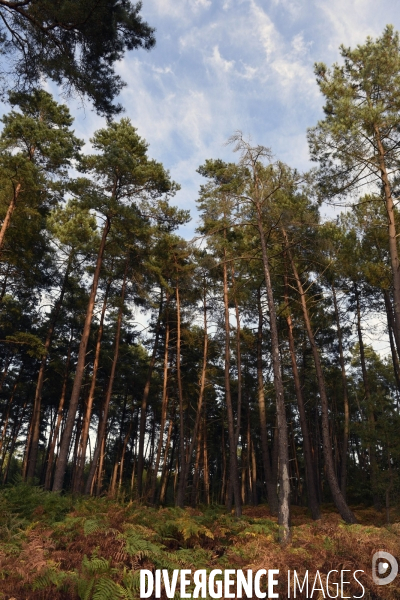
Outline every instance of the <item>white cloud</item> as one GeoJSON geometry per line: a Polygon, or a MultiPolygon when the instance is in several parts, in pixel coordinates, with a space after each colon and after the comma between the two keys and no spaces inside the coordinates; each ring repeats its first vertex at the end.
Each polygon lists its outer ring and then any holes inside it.
{"type": "Polygon", "coordinates": [[[210,8],[211,4],[211,0],[191,0],[191,3],[194,9],[200,8],[204,8],[206,9],[210,8]]]}
{"type": "Polygon", "coordinates": [[[294,54],[299,57],[303,57],[308,54],[313,42],[305,42],[304,40],[303,33],[297,33],[293,38],[291,42],[291,46],[294,54]]]}
{"type": "Polygon", "coordinates": [[[226,60],[221,56],[218,45],[216,45],[213,49],[212,57],[209,58],[209,62],[215,67],[217,71],[221,71],[227,72],[231,71],[234,66],[235,62],[234,60],[230,61],[226,60]]]}
{"type": "Polygon", "coordinates": [[[279,7],[284,9],[289,16],[293,19],[299,16],[301,12],[304,8],[304,2],[299,1],[285,0],[272,0],[272,4],[279,7]]]}
{"type": "Polygon", "coordinates": [[[265,51],[268,60],[273,52],[276,51],[278,40],[277,41],[278,35],[274,25],[270,18],[267,14],[254,0],[250,0],[251,11],[254,18],[253,27],[255,27],[258,33],[259,38],[265,51]]]}
{"type": "Polygon", "coordinates": [[[316,5],[328,22],[330,30],[327,39],[328,48],[332,51],[337,52],[338,47],[342,44],[346,46],[355,46],[359,43],[364,43],[365,39],[368,35],[375,37],[381,33],[384,24],[392,19],[386,16],[382,6],[378,17],[376,1],[370,0],[335,0],[335,2],[326,2],[326,0],[316,0],[316,5]]]}
{"type": "Polygon", "coordinates": [[[243,71],[237,71],[237,75],[242,78],[250,80],[255,78],[260,70],[256,67],[253,67],[244,63],[242,63],[243,67],[243,71]]]}
{"type": "Polygon", "coordinates": [[[173,72],[170,66],[162,67],[160,67],[152,66],[152,70],[156,73],[161,74],[168,74],[173,73],[173,72]]]}

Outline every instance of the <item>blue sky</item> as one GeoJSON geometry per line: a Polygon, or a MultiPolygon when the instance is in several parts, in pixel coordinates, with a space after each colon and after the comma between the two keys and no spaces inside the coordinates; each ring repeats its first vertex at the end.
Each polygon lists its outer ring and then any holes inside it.
{"type": "MultiPolygon", "coordinates": [[[[270,147],[276,157],[301,170],[309,168],[306,129],[322,117],[322,100],[315,82],[313,66],[316,61],[322,61],[330,65],[339,59],[339,45],[353,46],[364,42],[367,35],[378,37],[388,22],[400,30],[400,1],[390,0],[143,0],[142,16],[156,29],[156,47],[149,52],[137,51],[129,53],[118,66],[118,71],[127,84],[119,99],[139,132],[150,144],[149,155],[162,162],[182,188],[175,199],[175,204],[190,209],[194,219],[181,233],[190,239],[196,226],[195,201],[201,178],[195,171],[207,158],[235,159],[235,154],[223,144],[235,130],[241,130],[256,143],[270,147]]],[[[105,122],[87,107],[83,110],[74,110],[76,133],[86,139],[105,122]]]]}

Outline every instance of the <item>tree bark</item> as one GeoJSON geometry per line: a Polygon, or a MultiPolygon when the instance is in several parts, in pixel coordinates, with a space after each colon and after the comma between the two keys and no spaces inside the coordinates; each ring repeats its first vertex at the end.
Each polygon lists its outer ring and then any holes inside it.
{"type": "Polygon", "coordinates": [[[223,262],[223,291],[224,307],[225,329],[225,395],[227,412],[229,443],[229,458],[230,480],[233,491],[235,510],[235,516],[240,517],[242,512],[241,507],[241,496],[240,491],[238,467],[236,438],[234,425],[233,410],[230,385],[230,334],[229,311],[228,284],[226,254],[226,250],[224,247],[223,262]]]}
{"type": "Polygon", "coordinates": [[[173,426],[173,419],[171,416],[169,423],[166,443],[164,452],[163,465],[161,477],[161,481],[159,499],[159,504],[164,504],[165,502],[166,491],[168,482],[167,470],[168,464],[168,454],[170,445],[173,426]]]}
{"type": "Polygon", "coordinates": [[[156,500],[157,477],[160,463],[163,444],[165,423],[166,422],[168,402],[168,366],[169,344],[169,338],[170,330],[169,325],[168,310],[169,298],[167,294],[167,311],[165,337],[164,357],[163,374],[163,389],[161,410],[160,429],[160,433],[152,481],[149,497],[151,502],[154,504],[156,500]]]}
{"type": "Polygon", "coordinates": [[[176,303],[177,325],[176,358],[177,383],[178,385],[179,413],[179,459],[181,476],[175,503],[177,507],[184,508],[185,494],[184,481],[186,470],[185,439],[184,432],[184,417],[183,396],[181,372],[181,315],[180,304],[179,285],[177,280],[176,287],[176,303]]]}
{"type": "Polygon", "coordinates": [[[86,315],[85,321],[80,344],[75,375],[68,413],[63,434],[61,441],[59,455],[54,476],[53,491],[62,491],[64,479],[67,464],[70,444],[72,436],[79,400],[80,393],[85,367],[86,353],[90,332],[97,290],[107,237],[111,226],[111,220],[107,216],[103,231],[97,258],[96,265],[86,315]]]}
{"type": "Polygon", "coordinates": [[[288,292],[288,279],[285,273],[285,294],[286,316],[288,331],[289,350],[290,354],[296,397],[299,411],[300,423],[303,439],[303,446],[305,465],[306,479],[308,498],[308,505],[313,519],[317,520],[321,518],[320,510],[316,488],[311,446],[306,414],[298,369],[296,360],[295,345],[293,331],[293,325],[290,312],[288,292]]]}
{"type": "Polygon", "coordinates": [[[289,467],[288,436],[284,395],[283,381],[282,380],[277,321],[270,271],[269,261],[262,220],[261,206],[258,201],[256,204],[257,222],[261,245],[264,273],[269,313],[271,345],[271,351],[276,399],[278,434],[279,456],[279,512],[278,517],[280,528],[280,542],[284,544],[288,543],[291,537],[290,524],[290,490],[289,467]]]}
{"type": "Polygon", "coordinates": [[[208,334],[207,315],[206,298],[205,285],[203,291],[203,324],[204,328],[203,355],[202,368],[200,378],[199,394],[196,411],[195,423],[190,445],[188,451],[188,457],[185,463],[185,470],[181,472],[181,479],[179,485],[179,492],[184,498],[184,492],[187,486],[188,476],[191,460],[198,436],[197,434],[200,427],[201,418],[206,379],[208,347],[208,334]]]}
{"type": "Polygon", "coordinates": [[[44,489],[46,490],[50,490],[53,467],[53,463],[56,444],[62,420],[68,380],[71,355],[71,345],[73,336],[71,331],[71,337],[69,343],[64,375],[61,394],[57,412],[57,418],[54,430],[51,434],[49,444],[49,448],[45,478],[44,489]]]}
{"type": "MultiPolygon", "coordinates": [[[[93,457],[91,466],[85,488],[85,494],[89,494],[99,458],[101,446],[105,439],[105,435],[108,413],[113,387],[119,352],[121,329],[125,297],[127,273],[129,263],[127,258],[126,263],[121,292],[120,303],[117,320],[117,324],[114,345],[114,354],[103,411],[103,415],[100,416],[98,430],[96,448],[93,457]]],[[[99,468],[99,480],[101,480],[101,468],[99,468]]]]}
{"type": "Polygon", "coordinates": [[[257,293],[258,315],[257,348],[257,388],[261,441],[264,474],[266,483],[267,499],[271,514],[278,515],[279,508],[278,503],[277,482],[273,480],[272,472],[269,453],[267,431],[267,425],[265,401],[263,373],[262,356],[262,342],[263,318],[261,300],[261,289],[258,288],[257,293]]]}
{"type": "Polygon", "coordinates": [[[396,339],[396,331],[394,322],[394,318],[392,306],[388,290],[386,289],[382,289],[385,305],[387,317],[389,339],[390,341],[391,351],[394,373],[398,389],[400,392],[400,376],[399,353],[399,349],[400,345],[396,339]]]}
{"type": "Polygon", "coordinates": [[[29,480],[33,479],[35,472],[39,446],[40,428],[41,400],[48,355],[53,337],[54,330],[62,305],[68,280],[72,258],[72,253],[68,261],[59,298],[54,308],[53,314],[51,318],[45,342],[44,351],[41,361],[35,393],[32,418],[32,435],[30,440],[28,437],[27,448],[28,455],[27,462],[26,479],[29,480]]]}
{"type": "Polygon", "coordinates": [[[365,357],[365,351],[362,333],[361,320],[360,297],[360,293],[356,285],[355,288],[356,307],[357,321],[357,328],[359,343],[360,358],[363,380],[367,413],[367,417],[370,429],[370,433],[368,443],[368,447],[370,462],[370,469],[371,487],[373,498],[375,508],[380,509],[380,502],[377,490],[377,483],[378,469],[376,456],[375,439],[375,417],[373,411],[371,395],[365,357]]]}
{"type": "Polygon", "coordinates": [[[344,411],[344,422],[343,431],[342,450],[341,473],[341,490],[344,498],[346,499],[347,473],[347,464],[348,444],[349,434],[350,414],[348,393],[347,380],[344,358],[342,334],[335,288],[332,285],[332,292],[338,336],[339,350],[339,359],[341,368],[344,411]]]}
{"type": "Polygon", "coordinates": [[[292,256],[286,231],[282,229],[286,245],[286,249],[296,283],[300,298],[303,315],[308,337],[312,350],[321,402],[322,422],[322,438],[327,478],[334,502],[340,514],[345,521],[349,523],[357,523],[356,518],[344,499],[338,483],[334,467],[331,442],[329,428],[329,407],[324,377],[318,349],[315,340],[310,321],[304,290],[294,261],[292,256]]]}
{"type": "Polygon", "coordinates": [[[21,190],[21,183],[18,183],[15,187],[13,192],[13,196],[8,207],[6,215],[0,229],[0,255],[4,245],[4,240],[5,234],[10,224],[11,218],[16,207],[17,200],[21,190]]]}
{"type": "Polygon", "coordinates": [[[149,366],[147,378],[143,394],[141,405],[139,433],[138,461],[137,468],[137,496],[140,501],[142,498],[142,487],[144,463],[144,440],[145,438],[147,402],[150,389],[152,376],[157,354],[158,348],[160,328],[163,303],[163,292],[161,288],[160,297],[159,312],[155,332],[155,338],[152,355],[149,366]]]}
{"type": "Polygon", "coordinates": [[[101,314],[97,336],[91,383],[89,394],[83,418],[78,454],[76,460],[76,469],[73,493],[81,493],[83,488],[83,481],[84,469],[86,461],[86,456],[87,444],[89,436],[89,431],[96,386],[98,366],[99,367],[101,346],[104,326],[104,320],[107,306],[108,296],[111,285],[111,280],[109,279],[106,287],[101,314]]]}
{"type": "Polygon", "coordinates": [[[398,247],[395,218],[395,211],[389,179],[386,166],[385,155],[385,151],[377,125],[374,125],[374,129],[379,165],[385,198],[388,221],[389,250],[393,281],[394,311],[395,318],[394,323],[396,333],[395,338],[400,341],[400,265],[398,251],[398,247]]]}

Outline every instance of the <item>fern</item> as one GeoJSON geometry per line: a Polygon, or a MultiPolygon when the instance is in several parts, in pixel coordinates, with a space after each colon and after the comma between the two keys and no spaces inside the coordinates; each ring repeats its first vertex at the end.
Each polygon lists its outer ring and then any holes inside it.
{"type": "Polygon", "coordinates": [[[103,521],[102,523],[98,518],[94,518],[90,519],[85,519],[83,527],[85,536],[92,534],[98,531],[103,530],[105,529],[105,525],[103,521]]]}
{"type": "Polygon", "coordinates": [[[125,533],[119,536],[121,538],[125,540],[126,546],[126,552],[139,560],[146,558],[150,558],[153,556],[159,555],[162,551],[164,547],[148,540],[142,538],[135,529],[129,528],[125,533]]]}
{"type": "Polygon", "coordinates": [[[54,585],[58,589],[63,585],[68,574],[62,571],[57,570],[54,567],[46,569],[46,571],[35,578],[32,588],[34,591],[39,590],[47,589],[54,585]]]}
{"type": "Polygon", "coordinates": [[[88,580],[86,579],[79,579],[77,583],[77,592],[80,600],[90,600],[91,595],[95,582],[95,578],[92,578],[88,580]]]}
{"type": "Polygon", "coordinates": [[[96,582],[92,600],[117,600],[122,597],[121,591],[121,587],[110,579],[108,578],[101,578],[96,582]]]}
{"type": "Polygon", "coordinates": [[[106,559],[102,557],[98,557],[94,554],[89,560],[85,554],[82,561],[82,565],[83,571],[88,573],[92,575],[97,575],[101,574],[106,573],[110,570],[110,562],[106,559]]]}

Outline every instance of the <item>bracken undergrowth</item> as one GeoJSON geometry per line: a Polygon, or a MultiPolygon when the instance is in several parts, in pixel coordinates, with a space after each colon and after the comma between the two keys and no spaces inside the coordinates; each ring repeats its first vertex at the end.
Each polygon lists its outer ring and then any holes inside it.
{"type": "MultiPolygon", "coordinates": [[[[316,523],[310,519],[305,508],[293,507],[292,543],[283,549],[278,542],[278,525],[266,506],[247,507],[241,520],[225,512],[224,507],[201,507],[197,509],[153,508],[133,503],[122,503],[106,497],[96,498],[61,496],[20,482],[0,490],[0,600],[134,600],[139,598],[139,575],[141,569],[254,569],[278,569],[285,574],[280,589],[280,598],[287,598],[286,573],[289,569],[303,576],[306,570],[314,574],[318,568],[323,581],[330,569],[364,570],[360,578],[366,590],[364,598],[391,600],[400,599],[399,577],[388,586],[375,586],[371,574],[371,557],[378,550],[386,550],[400,559],[400,513],[392,511],[392,525],[385,525],[385,515],[371,508],[353,507],[360,524],[349,526],[344,524],[331,506],[324,506],[322,519],[316,523]]],[[[346,589],[359,596],[360,586],[346,589]]],[[[322,592],[314,592],[313,599],[323,598],[322,592]]],[[[297,598],[305,597],[297,592],[297,598]]]]}

